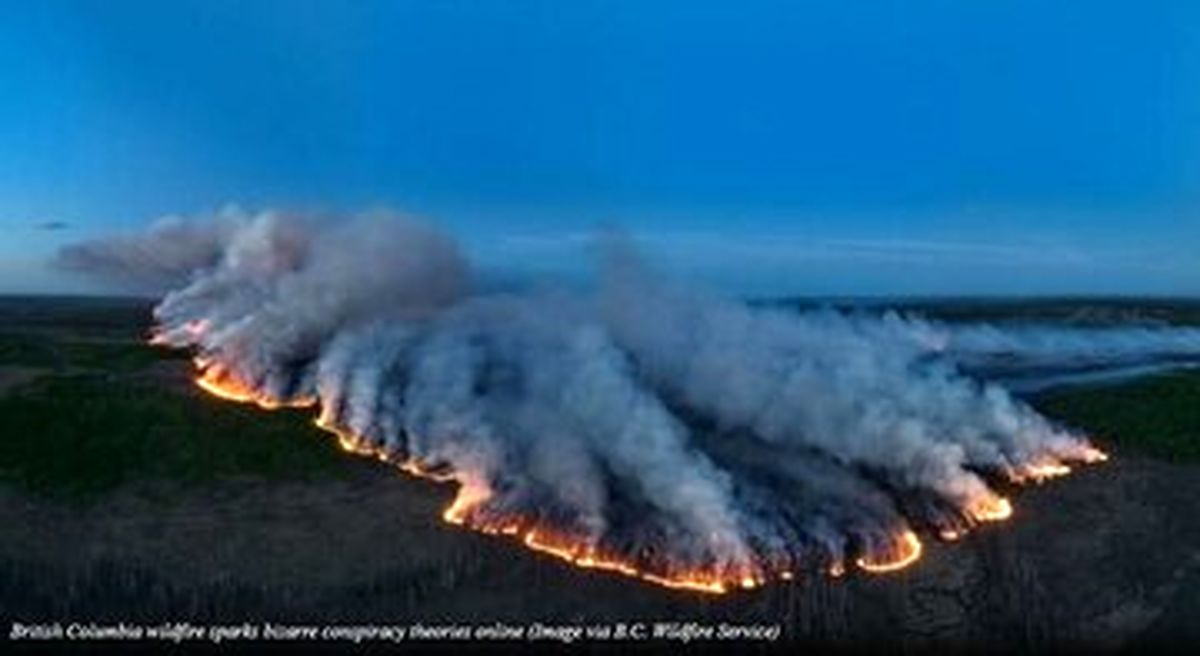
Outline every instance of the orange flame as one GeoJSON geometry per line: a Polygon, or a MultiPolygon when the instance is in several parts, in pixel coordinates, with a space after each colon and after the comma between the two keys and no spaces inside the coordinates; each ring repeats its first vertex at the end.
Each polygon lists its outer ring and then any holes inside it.
{"type": "Polygon", "coordinates": [[[878,561],[869,559],[865,557],[856,560],[856,565],[863,570],[874,573],[884,573],[897,571],[903,569],[916,562],[922,554],[923,546],[916,534],[911,531],[905,531],[900,537],[900,541],[895,557],[889,560],[878,561]]]}
{"type": "Polygon", "coordinates": [[[991,522],[1000,521],[1010,518],[1013,512],[1011,504],[1006,498],[998,496],[990,496],[978,500],[970,505],[967,509],[967,514],[976,521],[983,522],[991,522]]]}
{"type": "Polygon", "coordinates": [[[1026,464],[1006,470],[1007,478],[1015,484],[1040,483],[1053,478],[1057,478],[1071,473],[1072,469],[1057,459],[1049,458],[1026,464]]]}
{"type": "MultiPolygon", "coordinates": [[[[549,534],[544,530],[532,529],[525,533],[522,539],[525,545],[534,550],[551,555],[584,568],[601,570],[638,578],[666,587],[715,594],[721,594],[728,590],[729,581],[717,576],[703,572],[688,572],[662,576],[640,570],[636,567],[618,558],[611,557],[598,553],[594,546],[576,542],[549,534]]],[[[752,580],[749,576],[740,579],[743,586],[752,580]]]]}
{"type": "Polygon", "coordinates": [[[491,490],[484,484],[469,480],[462,484],[453,502],[443,511],[443,520],[453,524],[462,525],[466,523],[467,512],[487,501],[491,496],[491,490]]]}
{"type": "Polygon", "coordinates": [[[1106,462],[1109,458],[1108,454],[1099,449],[1091,446],[1086,446],[1081,456],[1081,460],[1085,463],[1090,464],[1106,462]]]}
{"type": "Polygon", "coordinates": [[[285,401],[280,401],[267,396],[240,381],[234,376],[227,373],[215,366],[207,366],[195,380],[196,384],[205,391],[219,398],[240,403],[253,403],[264,409],[271,410],[282,408],[301,408],[314,406],[317,402],[315,398],[308,396],[285,401]]]}

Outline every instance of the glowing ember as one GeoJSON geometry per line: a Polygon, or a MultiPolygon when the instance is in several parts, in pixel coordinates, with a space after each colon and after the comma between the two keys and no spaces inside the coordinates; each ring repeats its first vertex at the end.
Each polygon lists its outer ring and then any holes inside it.
{"type": "Polygon", "coordinates": [[[1070,467],[1056,460],[1045,461],[1026,464],[1018,468],[1012,469],[1007,472],[1008,479],[1013,483],[1022,484],[1031,482],[1040,483],[1049,479],[1065,476],[1072,471],[1070,467]]]}
{"type": "Polygon", "coordinates": [[[1043,465],[1035,465],[1028,468],[1028,476],[1034,480],[1039,481],[1055,477],[1063,476],[1071,472],[1071,468],[1065,465],[1058,463],[1052,463],[1043,465]]]}
{"type": "Polygon", "coordinates": [[[864,558],[859,558],[856,562],[857,566],[866,571],[874,573],[883,573],[901,570],[915,562],[920,558],[923,547],[917,535],[910,530],[902,534],[897,553],[892,560],[874,561],[864,558]]]}
{"type": "Polygon", "coordinates": [[[1082,455],[1083,462],[1091,464],[1105,462],[1109,459],[1108,455],[1099,449],[1092,447],[1087,447],[1082,455]]]}
{"type": "MultiPolygon", "coordinates": [[[[491,490],[481,483],[468,482],[463,484],[451,505],[444,510],[443,517],[447,522],[461,525],[465,523],[467,513],[491,497],[491,490]]],[[[507,526],[496,530],[504,533],[507,526]]]]}
{"type": "Polygon", "coordinates": [[[970,506],[967,511],[970,516],[974,519],[981,522],[988,522],[1001,521],[1011,517],[1013,510],[1010,502],[1005,498],[996,496],[994,497],[983,498],[970,506]]]}
{"type": "Polygon", "coordinates": [[[202,368],[202,374],[195,379],[197,385],[205,391],[219,398],[240,403],[253,403],[265,409],[272,410],[287,407],[295,408],[312,407],[317,403],[315,398],[307,397],[281,402],[258,393],[252,388],[239,382],[234,376],[226,374],[216,367],[202,368]]]}

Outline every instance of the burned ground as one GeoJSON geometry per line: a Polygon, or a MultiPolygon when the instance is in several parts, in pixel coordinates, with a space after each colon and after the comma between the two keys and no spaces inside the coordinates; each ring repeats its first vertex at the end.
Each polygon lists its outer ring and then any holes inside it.
{"type": "Polygon", "coordinates": [[[439,513],[454,492],[446,486],[409,479],[373,461],[347,457],[298,410],[267,414],[203,397],[189,385],[188,361],[142,345],[148,305],[133,303],[7,300],[0,343],[0,430],[5,440],[0,459],[0,605],[7,620],[179,620],[461,621],[743,620],[781,622],[788,637],[857,643],[894,642],[1033,647],[1065,642],[1119,647],[1198,638],[1192,619],[1200,602],[1200,526],[1192,503],[1200,492],[1200,466],[1195,457],[1200,377],[1188,374],[1101,390],[1080,390],[1038,400],[1048,414],[1092,430],[1115,457],[1109,464],[1014,493],[1016,517],[949,544],[928,540],[926,554],[915,566],[893,575],[816,578],[718,597],[666,590],[602,573],[583,571],[497,539],[442,524],[439,513]]]}

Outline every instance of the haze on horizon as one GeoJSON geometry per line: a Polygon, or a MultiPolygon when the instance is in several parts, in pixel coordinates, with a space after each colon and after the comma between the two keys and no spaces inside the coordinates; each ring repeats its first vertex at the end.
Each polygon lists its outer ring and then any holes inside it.
{"type": "Polygon", "coordinates": [[[0,292],[108,292],[47,265],[63,244],[141,228],[162,215],[206,215],[231,203],[253,210],[276,207],[347,213],[383,205],[429,218],[460,239],[475,261],[506,276],[579,275],[591,234],[615,226],[632,235],[666,269],[731,293],[759,295],[1100,294],[1200,295],[1200,7],[1188,1],[960,3],[947,0],[832,2],[395,2],[50,0],[9,6],[0,27],[0,292]]]}

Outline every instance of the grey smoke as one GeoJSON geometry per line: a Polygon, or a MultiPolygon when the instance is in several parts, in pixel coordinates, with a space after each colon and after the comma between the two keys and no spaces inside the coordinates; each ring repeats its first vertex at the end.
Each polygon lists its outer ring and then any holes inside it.
{"type": "Polygon", "coordinates": [[[665,575],[677,567],[743,574],[828,566],[856,553],[873,560],[895,553],[897,536],[910,529],[961,530],[980,520],[999,498],[992,488],[995,478],[1020,479],[1038,466],[1088,459],[1093,453],[1083,435],[1053,423],[986,377],[1000,359],[1042,367],[1057,362],[1136,361],[1168,354],[1200,354],[1200,334],[1181,329],[1083,330],[944,325],[914,318],[758,309],[662,280],[620,239],[603,245],[596,291],[474,292],[468,265],[449,236],[402,216],[373,214],[335,222],[267,212],[155,224],[145,233],[71,246],[60,258],[75,268],[149,285],[174,285],[155,310],[160,343],[193,350],[212,371],[276,403],[317,399],[323,423],[368,450],[456,478],[475,503],[465,505],[463,518],[476,524],[547,528],[665,575]]]}
{"type": "Polygon", "coordinates": [[[81,242],[64,247],[57,254],[54,263],[58,268],[99,276],[129,292],[160,293],[186,283],[192,274],[216,265],[232,234],[248,219],[240,216],[223,214],[203,221],[196,221],[172,216],[159,219],[143,232],[81,242]]]}

